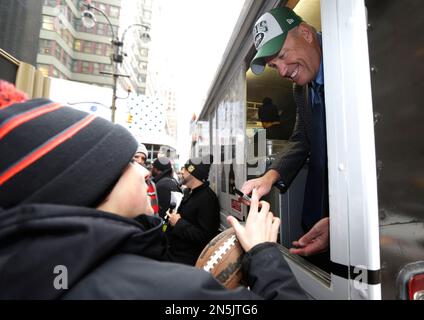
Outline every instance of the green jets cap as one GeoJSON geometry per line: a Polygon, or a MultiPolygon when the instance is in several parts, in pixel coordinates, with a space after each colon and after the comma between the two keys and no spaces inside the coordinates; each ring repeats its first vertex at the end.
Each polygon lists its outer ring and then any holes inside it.
{"type": "Polygon", "coordinates": [[[278,7],[262,15],[257,21],[253,30],[253,36],[254,42],[257,52],[251,63],[251,68],[252,72],[258,75],[264,71],[266,63],[265,58],[270,57],[278,53],[282,48],[288,33],[288,31],[294,28],[300,24],[302,20],[294,11],[287,7],[278,7]]]}

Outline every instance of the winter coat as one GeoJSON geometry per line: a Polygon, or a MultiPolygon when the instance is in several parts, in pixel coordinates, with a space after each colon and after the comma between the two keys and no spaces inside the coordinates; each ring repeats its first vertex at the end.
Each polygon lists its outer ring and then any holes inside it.
{"type": "Polygon", "coordinates": [[[196,299],[258,299],[258,294],[267,299],[301,299],[305,297],[286,262],[282,257],[276,245],[267,243],[256,246],[243,258],[243,269],[251,291],[242,288],[232,291],[225,290],[208,272],[181,264],[162,262],[165,251],[164,238],[161,229],[161,219],[147,216],[139,223],[134,220],[88,208],[54,205],[25,205],[0,212],[0,299],[173,299],[177,300],[196,299]]]}
{"type": "Polygon", "coordinates": [[[159,208],[159,215],[161,218],[165,218],[166,213],[169,208],[170,204],[171,196],[171,192],[182,192],[178,185],[178,183],[173,177],[169,176],[169,172],[164,172],[153,179],[154,183],[155,181],[158,200],[159,208]]]}
{"type": "Polygon", "coordinates": [[[220,219],[220,208],[218,199],[215,193],[209,187],[209,183],[206,183],[194,189],[189,193],[186,194],[182,200],[177,212],[181,215],[181,219],[176,223],[174,227],[169,229],[169,236],[170,254],[172,261],[179,262],[191,265],[195,265],[198,257],[203,249],[211,239],[218,234],[220,219]]]}

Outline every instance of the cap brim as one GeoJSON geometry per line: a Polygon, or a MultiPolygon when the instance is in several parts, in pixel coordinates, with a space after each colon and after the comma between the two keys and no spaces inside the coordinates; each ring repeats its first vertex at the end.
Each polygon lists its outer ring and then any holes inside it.
{"type": "Polygon", "coordinates": [[[259,49],[257,53],[253,59],[251,63],[251,69],[254,74],[259,75],[264,71],[266,63],[265,58],[270,57],[278,53],[281,49],[283,45],[286,38],[286,34],[282,34],[269,41],[263,46],[259,49]]]}

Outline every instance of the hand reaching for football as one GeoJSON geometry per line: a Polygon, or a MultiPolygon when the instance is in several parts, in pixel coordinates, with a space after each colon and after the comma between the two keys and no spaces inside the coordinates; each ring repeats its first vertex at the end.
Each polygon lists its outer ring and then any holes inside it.
{"type": "Polygon", "coordinates": [[[252,193],[250,211],[245,225],[243,227],[234,217],[230,216],[226,219],[234,229],[238,239],[241,245],[246,252],[248,251],[258,244],[266,242],[276,242],[279,230],[280,219],[274,216],[272,212],[270,212],[270,204],[264,201],[259,201],[257,190],[255,188],[252,193]],[[260,212],[259,209],[259,204],[261,204],[260,212]]]}

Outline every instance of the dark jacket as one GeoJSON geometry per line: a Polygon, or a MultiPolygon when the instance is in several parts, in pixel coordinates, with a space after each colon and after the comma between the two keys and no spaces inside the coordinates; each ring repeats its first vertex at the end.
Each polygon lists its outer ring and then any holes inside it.
{"type": "Polygon", "coordinates": [[[194,265],[201,252],[206,245],[218,232],[220,220],[220,208],[218,199],[215,193],[209,187],[209,183],[206,183],[194,189],[189,193],[184,196],[178,209],[178,213],[180,213],[181,218],[174,227],[169,229],[169,240],[171,261],[194,265]]]}
{"type": "Polygon", "coordinates": [[[303,86],[294,85],[293,93],[297,108],[296,123],[292,134],[282,153],[279,155],[279,159],[272,164],[269,169],[273,169],[278,171],[283,182],[286,186],[290,186],[299,171],[305,163],[310,153],[310,139],[312,128],[312,124],[311,107],[308,101],[305,101],[308,95],[303,91],[307,91],[307,86],[301,87],[303,86]]]}
{"type": "Polygon", "coordinates": [[[327,156],[325,115],[325,107],[323,87],[321,86],[318,93],[322,98],[323,106],[312,105],[310,97],[310,90],[309,85],[302,86],[294,85],[294,97],[297,107],[297,114],[295,127],[293,133],[285,147],[278,160],[273,163],[269,168],[278,171],[284,185],[289,187],[299,171],[304,165],[308,158],[308,173],[305,187],[304,198],[302,213],[302,225],[305,233],[318,221],[324,216],[328,216],[329,209],[328,198],[328,179],[327,156]]]}
{"type": "Polygon", "coordinates": [[[166,171],[157,176],[153,179],[156,185],[156,189],[157,193],[159,208],[159,214],[161,218],[164,218],[168,209],[169,209],[171,197],[171,192],[182,192],[178,185],[177,181],[169,175],[171,171],[166,171]]]}
{"type": "Polygon", "coordinates": [[[208,272],[184,265],[158,261],[162,259],[164,254],[163,237],[160,218],[145,216],[141,223],[114,215],[88,208],[53,205],[26,205],[6,211],[0,212],[0,299],[197,299],[258,299],[258,294],[267,299],[304,299],[305,295],[298,285],[289,267],[274,244],[260,244],[244,256],[243,265],[251,291],[241,288],[234,291],[225,290],[208,272]],[[67,270],[67,289],[55,289],[56,278],[64,276],[63,267],[67,270]],[[55,266],[63,266],[61,271],[55,272],[55,266]]]}

